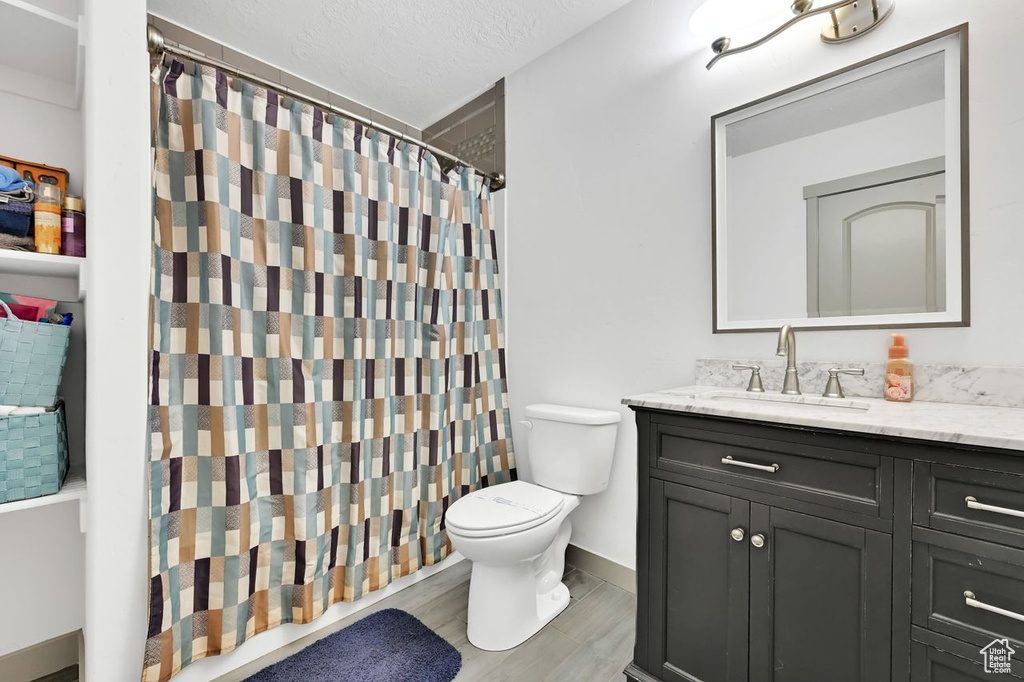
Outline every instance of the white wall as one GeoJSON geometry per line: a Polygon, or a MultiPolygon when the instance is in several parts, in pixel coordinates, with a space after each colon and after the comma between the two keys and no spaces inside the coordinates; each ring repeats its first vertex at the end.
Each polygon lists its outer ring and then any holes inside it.
{"type": "Polygon", "coordinates": [[[0,90],[0,109],[3,113],[5,125],[0,127],[0,155],[65,168],[70,172],[70,193],[82,195],[84,167],[81,122],[82,116],[80,111],[24,97],[0,90]]]}
{"type": "Polygon", "coordinates": [[[146,387],[149,272],[151,242],[148,57],[145,42],[145,4],[140,0],[86,0],[84,28],[86,47],[84,103],[86,188],[88,199],[88,279],[86,305],[89,324],[86,442],[88,478],[86,577],[85,680],[89,682],[129,682],[140,678],[147,624],[146,519],[145,467],[148,418],[146,387]]]}
{"type": "MultiPolygon", "coordinates": [[[[84,537],[79,531],[78,504],[71,502],[0,514],[0,598],[4,606],[0,609],[0,657],[30,646],[80,629],[84,622],[83,577],[84,537]]],[[[0,663],[0,679],[10,679],[5,665],[0,663]]]]}
{"type": "MultiPolygon", "coordinates": [[[[514,421],[522,418],[524,404],[542,401],[615,408],[622,396],[691,383],[695,358],[763,356],[774,352],[774,334],[711,334],[710,116],[969,20],[970,28],[972,327],[961,329],[912,330],[908,342],[917,361],[1024,366],[1024,268],[1019,267],[1024,241],[1024,90],[1009,85],[1019,81],[1020,48],[1016,36],[1024,22],[1024,4],[1016,0],[903,0],[885,25],[851,43],[828,47],[817,38],[818,20],[808,20],[757,50],[725,59],[708,72],[703,68],[710,54],[685,28],[697,0],[637,0],[507,78],[508,257],[512,274],[509,283],[509,376],[514,421]]],[[[628,409],[624,414],[609,491],[584,501],[574,516],[574,543],[628,566],[634,566],[635,429],[628,409]]],[[[888,330],[800,332],[798,344],[801,359],[879,360],[884,358],[888,330]]],[[[524,460],[525,434],[516,426],[517,449],[524,460]]]]}

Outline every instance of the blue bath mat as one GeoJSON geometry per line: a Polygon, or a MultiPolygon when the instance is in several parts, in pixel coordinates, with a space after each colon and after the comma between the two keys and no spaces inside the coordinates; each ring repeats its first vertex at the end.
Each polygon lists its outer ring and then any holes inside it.
{"type": "Polygon", "coordinates": [[[386,609],[368,616],[338,632],[326,637],[297,653],[247,678],[246,682],[451,682],[461,669],[461,654],[451,645],[410,614],[397,609],[386,609]]]}

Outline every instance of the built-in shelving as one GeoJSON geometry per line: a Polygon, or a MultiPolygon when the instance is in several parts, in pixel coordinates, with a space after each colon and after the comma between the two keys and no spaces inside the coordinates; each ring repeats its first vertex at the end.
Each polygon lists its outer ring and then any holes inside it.
{"type": "Polygon", "coordinates": [[[64,278],[77,278],[85,262],[84,258],[11,250],[0,250],[0,272],[11,274],[45,276],[64,278]]]}
{"type": "Polygon", "coordinates": [[[86,499],[87,489],[86,480],[84,476],[70,472],[61,490],[54,494],[22,500],[8,502],[0,504],[0,515],[41,507],[69,502],[82,502],[86,499]]]}
{"type": "Polygon", "coordinates": [[[80,39],[77,12],[58,13],[24,0],[0,0],[0,89],[22,96],[77,110],[81,101],[83,78],[83,46],[80,39]]]}
{"type": "MultiPolygon", "coordinates": [[[[85,629],[85,560],[88,489],[85,473],[86,307],[87,259],[0,249],[0,292],[57,300],[59,312],[75,314],[60,394],[65,402],[70,470],[62,488],[55,494],[0,504],[0,533],[11,560],[0,561],[0,603],[5,604],[0,620],[0,658],[27,647],[35,647],[67,633],[85,629]]],[[[103,0],[0,0],[0,103],[7,124],[0,133],[0,155],[69,169],[68,193],[82,195],[84,187],[87,129],[83,107],[87,46],[94,55],[101,40],[85,45],[85,16],[102,9],[107,17],[101,25],[113,35],[130,29],[131,19],[114,26],[124,8],[103,0]]],[[[9,668],[0,663],[0,679],[8,679],[9,668]]],[[[131,63],[141,67],[146,59],[140,48],[141,57],[131,63]]],[[[94,174],[98,184],[107,173],[101,171],[94,174]]],[[[89,339],[103,346],[102,334],[89,339]]],[[[145,23],[136,19],[139,30],[144,34],[145,23]]],[[[47,656],[50,648],[32,650],[47,656]]],[[[145,11],[133,5],[137,15],[145,11]]],[[[128,97],[143,103],[146,98],[128,97]]]]}
{"type": "MultiPolygon", "coordinates": [[[[86,264],[85,258],[0,249],[0,275],[44,277],[57,280],[63,280],[70,291],[77,292],[73,300],[83,300],[85,292],[85,279],[84,275],[86,264]]],[[[55,296],[63,300],[68,300],[68,296],[55,296]]]]}

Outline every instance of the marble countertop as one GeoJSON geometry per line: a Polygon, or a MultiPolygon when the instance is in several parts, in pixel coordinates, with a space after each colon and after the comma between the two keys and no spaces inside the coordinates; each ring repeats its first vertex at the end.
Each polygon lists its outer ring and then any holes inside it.
{"type": "Polygon", "coordinates": [[[689,386],[627,397],[622,400],[623,404],[636,407],[832,429],[853,432],[1024,451],[1024,408],[970,405],[932,402],[894,403],[875,398],[828,399],[810,395],[798,396],[783,396],[777,393],[751,394],[740,390],[706,386],[689,386]]]}

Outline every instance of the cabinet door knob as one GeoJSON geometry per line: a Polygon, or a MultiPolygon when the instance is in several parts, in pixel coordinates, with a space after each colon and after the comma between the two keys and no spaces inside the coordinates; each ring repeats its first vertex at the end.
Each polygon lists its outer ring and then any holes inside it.
{"type": "Polygon", "coordinates": [[[756,534],[751,537],[751,544],[756,548],[762,548],[765,543],[765,537],[761,534],[756,534]]]}
{"type": "Polygon", "coordinates": [[[737,527],[732,530],[730,534],[731,538],[735,541],[740,542],[744,539],[744,529],[737,527]]]}

